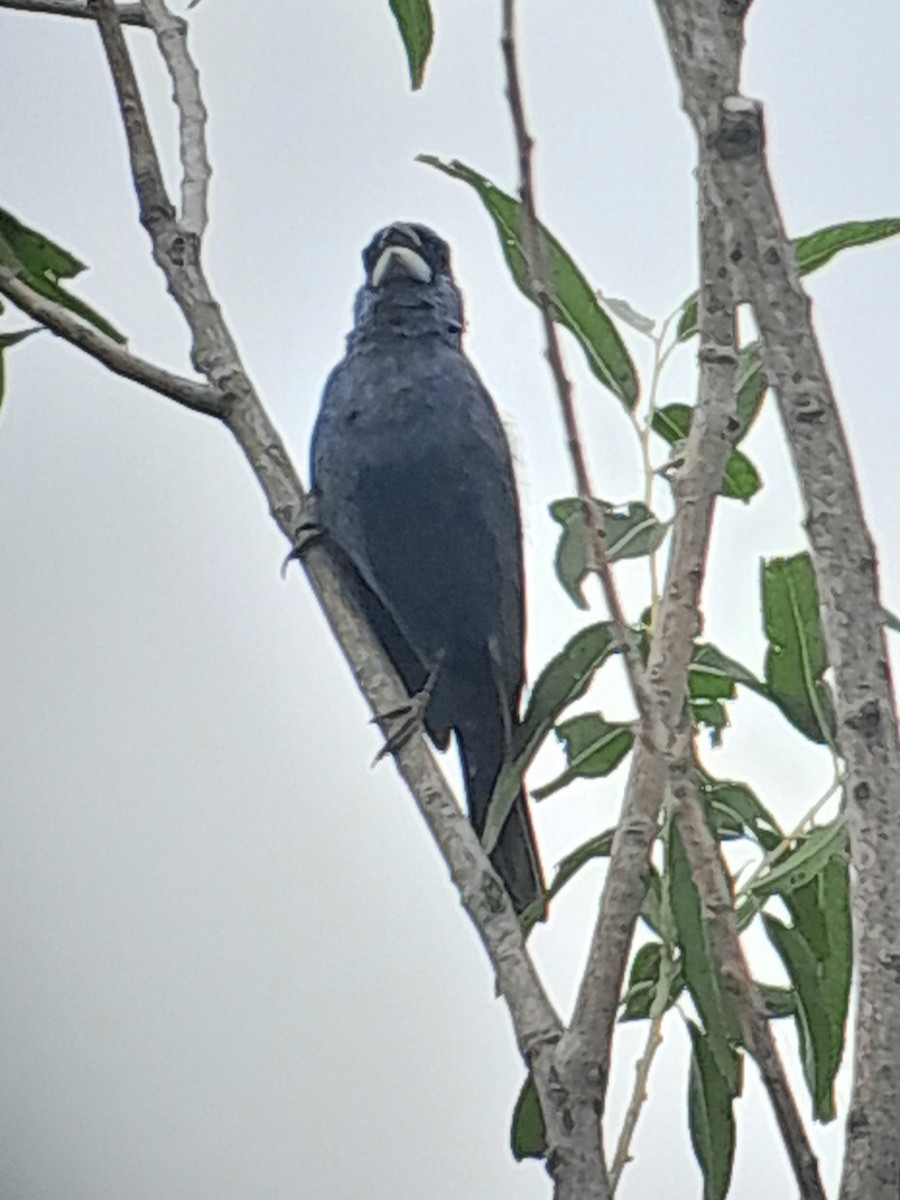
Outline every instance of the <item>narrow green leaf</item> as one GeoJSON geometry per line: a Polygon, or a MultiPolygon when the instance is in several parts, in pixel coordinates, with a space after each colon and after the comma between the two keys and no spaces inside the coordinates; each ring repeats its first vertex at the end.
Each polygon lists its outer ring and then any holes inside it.
{"type": "Polygon", "coordinates": [[[588,552],[583,519],[577,510],[578,501],[555,501],[550,506],[551,514],[563,527],[557,546],[554,565],[556,574],[563,588],[576,605],[583,610],[589,607],[583,593],[583,583],[589,573],[588,562],[588,552]]]}
{"type": "MultiPolygon", "coordinates": [[[[649,1018],[660,986],[660,971],[665,949],[662,943],[654,941],[646,944],[639,949],[633,959],[627,987],[622,1003],[622,1011],[619,1020],[624,1022],[649,1018]]],[[[671,1008],[684,986],[680,970],[674,969],[669,985],[665,1009],[671,1008]]]]}
{"type": "Polygon", "coordinates": [[[784,896],[804,887],[817,877],[825,868],[831,859],[846,853],[847,841],[846,830],[842,819],[838,819],[825,825],[819,826],[797,839],[795,847],[771,866],[753,882],[751,893],[760,897],[776,894],[784,896]]]}
{"type": "Polygon", "coordinates": [[[428,0],[390,0],[390,6],[402,38],[407,57],[412,89],[417,90],[422,86],[426,63],[433,43],[433,18],[428,0]]]}
{"type": "Polygon", "coordinates": [[[35,292],[71,311],[120,344],[127,340],[109,322],[88,305],[72,295],[62,287],[59,280],[72,278],[85,269],[85,265],[53,241],[22,223],[5,210],[0,209],[0,260],[12,270],[35,292]]]}
{"type": "Polygon", "coordinates": [[[536,680],[522,720],[513,733],[512,756],[501,769],[488,810],[482,842],[489,854],[520,790],[525,772],[540,746],[567,706],[584,695],[596,671],[615,651],[617,639],[614,628],[610,622],[600,622],[579,631],[547,665],[536,680]]]}
{"type": "Polygon", "coordinates": [[[762,983],[757,981],[755,987],[759,996],[762,1001],[769,1019],[781,1019],[797,1015],[797,999],[794,989],[762,983]]]}
{"type": "MultiPolygon", "coordinates": [[[[591,372],[631,411],[639,397],[639,384],[636,372],[622,339],[582,273],[562,245],[544,226],[540,226],[549,276],[547,283],[556,319],[573,333],[585,353],[591,372]]],[[[534,299],[525,264],[522,237],[522,204],[499,189],[488,179],[459,161],[445,163],[432,155],[419,155],[418,160],[474,188],[495,224],[501,246],[516,285],[530,299],[534,299]]]]}
{"type": "Polygon", "coordinates": [[[736,830],[735,836],[746,836],[754,840],[764,849],[768,851],[781,843],[783,835],[775,819],[746,784],[728,780],[718,781],[703,773],[701,779],[700,790],[710,816],[710,822],[719,837],[723,837],[721,827],[736,830]]]}
{"type": "Polygon", "coordinates": [[[586,627],[575,634],[558,654],[551,659],[539,675],[532,689],[523,718],[514,735],[514,751],[516,758],[529,751],[534,752],[568,705],[584,695],[596,672],[616,651],[616,632],[611,622],[599,622],[586,627]]]}
{"type": "MultiPolygon", "coordinates": [[[[624,559],[646,556],[659,547],[666,535],[667,527],[641,502],[634,501],[622,506],[615,506],[596,498],[593,502],[602,510],[607,560],[611,563],[624,559]]],[[[588,608],[581,587],[591,568],[592,557],[585,527],[583,502],[576,498],[567,498],[550,504],[550,514],[563,528],[557,547],[555,562],[556,573],[562,585],[579,608],[588,608]]]]}
{"type": "Polygon", "coordinates": [[[732,699],[736,696],[735,680],[718,669],[711,669],[701,663],[694,661],[689,666],[688,686],[690,698],[696,700],[732,699]]]}
{"type": "Polygon", "coordinates": [[[900,218],[882,218],[862,221],[850,221],[824,228],[812,234],[796,239],[794,245],[798,266],[802,274],[810,273],[822,266],[843,249],[870,244],[897,235],[900,231],[900,218]]]}
{"type": "Polygon", "coordinates": [[[736,684],[741,684],[761,694],[766,694],[765,686],[752,671],[723,653],[718,647],[709,643],[698,643],[692,656],[690,668],[691,672],[700,671],[713,675],[718,674],[736,684]]]}
{"type": "Polygon", "coordinates": [[[768,386],[762,364],[760,342],[752,342],[740,349],[737,377],[737,403],[736,401],[738,427],[733,440],[736,446],[746,436],[759,413],[768,386]]]}
{"type": "MultiPolygon", "coordinates": [[[[815,233],[795,239],[793,243],[798,267],[801,275],[810,273],[822,266],[843,249],[873,243],[900,234],[900,218],[883,218],[864,221],[853,221],[823,228],[815,233]]],[[[693,336],[698,330],[698,293],[696,292],[684,303],[676,331],[677,340],[681,341],[693,336]]]]}
{"type": "Polygon", "coordinates": [[[848,856],[844,845],[841,852],[832,855],[810,881],[781,895],[791,914],[792,925],[811,951],[816,961],[816,972],[823,1003],[822,1012],[828,1026],[828,1036],[811,1042],[811,1048],[815,1053],[815,1077],[821,1092],[830,1094],[843,1056],[852,972],[852,933],[850,913],[848,856]]]}
{"type": "Polygon", "coordinates": [[[817,958],[800,931],[763,912],[763,922],[770,941],[778,953],[790,979],[797,997],[796,1021],[804,1074],[813,1103],[813,1113],[816,1120],[829,1121],[835,1116],[833,1092],[834,1073],[831,1069],[834,1057],[832,1024],[822,986],[817,958]]]}
{"type": "Polygon", "coordinates": [[[565,771],[551,782],[533,790],[535,800],[541,800],[579,778],[597,778],[610,774],[630,751],[634,736],[631,726],[618,722],[606,722],[601,715],[592,713],[577,716],[556,726],[556,734],[565,745],[568,765],[565,771]]]}
{"type": "Polygon", "coordinates": [[[689,1127],[692,1145],[704,1178],[704,1200],[725,1200],[732,1172],[735,1144],[735,1125],[732,1101],[740,1092],[741,1058],[732,1051],[733,1063],[727,1072],[722,1071],[710,1038],[693,1021],[688,1021],[692,1050],[688,1095],[689,1127]]]}
{"type": "Polygon", "coordinates": [[[727,710],[721,701],[702,698],[689,698],[691,713],[694,725],[705,725],[710,732],[711,745],[716,746],[721,744],[723,732],[729,725],[727,710]]]}
{"type": "Polygon", "coordinates": [[[0,334],[0,405],[2,403],[5,392],[5,364],[3,351],[39,331],[41,327],[34,326],[23,330],[0,334]]]}
{"type": "Polygon", "coordinates": [[[734,1048],[740,1041],[739,1024],[731,1001],[720,977],[716,958],[710,945],[700,900],[678,830],[672,823],[669,833],[664,884],[669,887],[670,904],[675,920],[684,978],[708,1038],[708,1046],[715,1059],[719,1071],[728,1082],[729,1089],[735,1094],[739,1086],[734,1048]]]}
{"type": "Polygon", "coordinates": [[[793,725],[815,743],[826,743],[833,739],[835,727],[833,703],[823,675],[828,665],[821,626],[818,594],[811,559],[806,552],[790,558],[764,561],[762,565],[762,602],[765,634],[769,643],[765,659],[764,675],[771,697],[793,725]]]}
{"type": "Polygon", "coordinates": [[[33,326],[26,329],[7,333],[0,333],[0,351],[4,350],[24,340],[33,334],[41,331],[41,326],[33,326]]]}
{"type": "Polygon", "coordinates": [[[664,940],[674,941],[674,929],[670,927],[672,923],[667,917],[663,904],[662,881],[658,872],[651,864],[650,871],[650,876],[641,909],[641,917],[653,933],[664,940]]]}
{"type": "Polygon", "coordinates": [[[608,857],[611,852],[615,829],[610,829],[584,843],[562,859],[558,866],[551,885],[546,894],[542,907],[561,891],[564,886],[588,863],[599,857],[608,857]]]}
{"type": "Polygon", "coordinates": [[[0,260],[5,261],[8,266],[22,268],[29,275],[45,276],[54,280],[73,278],[86,269],[85,265],[72,254],[44,235],[25,225],[5,210],[0,209],[0,237],[13,256],[9,259],[5,252],[0,253],[0,260]]]}
{"type": "Polygon", "coordinates": [[[547,1150],[546,1129],[536,1087],[530,1072],[523,1085],[516,1103],[511,1124],[511,1150],[516,1161],[521,1161],[527,1158],[544,1158],[547,1150]]]}
{"type": "Polygon", "coordinates": [[[694,292],[684,304],[676,328],[676,337],[678,341],[685,341],[699,331],[699,292],[694,292]]]}
{"type": "Polygon", "coordinates": [[[849,864],[846,858],[832,858],[818,879],[821,908],[825,917],[828,937],[829,953],[821,965],[822,992],[831,1030],[831,1054],[826,1066],[826,1073],[834,1080],[841,1064],[845,1046],[847,1017],[852,979],[852,960],[853,944],[850,899],[849,864]]]}

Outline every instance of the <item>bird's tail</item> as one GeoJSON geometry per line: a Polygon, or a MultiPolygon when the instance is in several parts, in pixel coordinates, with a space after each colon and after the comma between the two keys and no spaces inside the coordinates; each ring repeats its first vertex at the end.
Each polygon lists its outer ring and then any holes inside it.
{"type": "MultiPolygon", "coordinates": [[[[532,903],[540,899],[543,893],[543,879],[524,786],[510,812],[491,855],[491,862],[507,888],[518,915],[532,903]]],[[[457,738],[466,787],[470,819],[480,837],[484,830],[490,798],[504,760],[505,735],[501,723],[488,721],[484,723],[473,723],[464,730],[457,730],[457,738]]]]}

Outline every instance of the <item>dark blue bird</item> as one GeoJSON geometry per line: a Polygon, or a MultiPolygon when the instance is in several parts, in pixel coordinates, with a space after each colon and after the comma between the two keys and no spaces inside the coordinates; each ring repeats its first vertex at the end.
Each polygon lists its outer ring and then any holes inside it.
{"type": "MultiPolygon", "coordinates": [[[[481,835],[493,786],[509,751],[523,687],[524,618],[521,525],[509,445],[490,396],[462,350],[463,302],[452,278],[447,243],[422,225],[393,224],[377,234],[363,254],[366,280],[358,294],[345,357],[328,378],[311,444],[312,471],[319,523],[346,578],[347,585],[413,696],[430,683],[424,726],[439,748],[446,748],[451,730],[456,733],[472,823],[481,835]]],[[[541,894],[541,872],[524,791],[511,811],[491,857],[519,913],[541,894]]]]}

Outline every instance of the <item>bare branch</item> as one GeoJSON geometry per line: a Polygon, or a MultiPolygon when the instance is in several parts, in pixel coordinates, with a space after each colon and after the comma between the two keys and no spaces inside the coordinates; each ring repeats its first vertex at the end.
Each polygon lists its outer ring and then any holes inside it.
{"type": "MultiPolygon", "coordinates": [[[[308,524],[309,500],[280,439],[248,378],[220,309],[211,294],[200,263],[200,236],[186,233],[176,223],[133,68],[111,0],[90,0],[101,34],[119,100],[142,223],[150,235],[153,253],[193,336],[193,362],[224,396],[224,421],[244,453],[268,501],[274,519],[293,547],[308,524]]],[[[394,752],[394,759],[441,851],[495,971],[499,990],[507,1002],[519,1047],[531,1067],[542,1097],[551,1095],[550,1059],[562,1028],[533,965],[511,902],[469,821],[463,816],[423,736],[415,736],[394,752]]],[[[313,538],[299,558],[374,716],[397,708],[409,700],[392,665],[366,623],[345,596],[325,545],[313,538]]]]}
{"type": "Polygon", "coordinates": [[[208,158],[205,134],[207,114],[200,90],[199,73],[189,51],[187,41],[188,24],[170,12],[163,0],[144,0],[144,8],[148,22],[153,29],[173,84],[174,100],[179,114],[180,126],[179,149],[183,172],[181,189],[182,195],[180,226],[185,233],[202,237],[208,219],[207,200],[211,168],[208,158]]]}
{"type": "Polygon", "coordinates": [[[710,147],[711,183],[719,210],[726,215],[730,257],[759,326],[768,378],[773,383],[807,512],[806,524],[822,608],[826,644],[835,675],[839,748],[846,762],[846,811],[855,871],[852,892],[854,934],[859,985],[855,1047],[856,1062],[841,1193],[843,1200],[895,1200],[900,1190],[900,1140],[897,1135],[897,1113],[900,1109],[900,1004],[900,873],[897,869],[897,848],[900,844],[900,751],[897,740],[897,717],[885,647],[875,552],[865,521],[846,438],[815,335],[792,249],[783,227],[765,161],[765,140],[760,106],[738,94],[738,77],[720,80],[721,59],[740,54],[742,6],[727,7],[718,0],[656,0],[683,89],[684,105],[695,125],[701,146],[710,147]]]}
{"type": "MultiPolygon", "coordinates": [[[[80,0],[0,0],[0,8],[36,13],[88,19],[94,19],[87,3],[80,0]]],[[[120,21],[125,24],[140,26],[147,26],[147,20],[141,2],[118,5],[117,10],[120,21]]]]}
{"type": "Polygon", "coordinates": [[[577,494],[583,503],[583,519],[592,554],[592,564],[597,570],[610,616],[616,628],[637,710],[643,714],[645,709],[642,663],[628,636],[627,624],[605,548],[605,519],[602,509],[596,504],[575,411],[572,386],[566,372],[553,315],[553,303],[549,288],[545,246],[540,234],[532,167],[533,139],[528,130],[518,65],[515,31],[515,0],[503,0],[501,45],[506,69],[507,93],[518,153],[523,217],[522,230],[523,250],[529,287],[541,314],[546,344],[546,354],[554,380],[576,481],[577,494]]]}
{"type": "Polygon", "coordinates": [[[794,1171],[802,1200],[826,1200],[816,1158],[808,1139],[779,1055],[771,1027],[755,989],[741,944],[735,916],[732,890],[718,845],[710,830],[700,803],[688,740],[672,752],[670,767],[674,814],[711,936],[711,942],[725,986],[737,1013],[743,1043],[757,1063],[794,1171]]]}
{"type": "Polygon", "coordinates": [[[139,358],[104,334],[85,324],[60,305],[41,296],[20,280],[10,268],[0,264],[0,292],[25,313],[48,330],[96,359],[116,374],[132,380],[193,410],[211,416],[222,416],[224,411],[224,397],[207,383],[184,378],[139,358]]]}

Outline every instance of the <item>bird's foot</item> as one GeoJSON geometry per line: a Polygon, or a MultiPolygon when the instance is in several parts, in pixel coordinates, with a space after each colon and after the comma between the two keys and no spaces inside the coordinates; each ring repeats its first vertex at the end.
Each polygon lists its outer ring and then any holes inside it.
{"type": "Polygon", "coordinates": [[[307,547],[322,536],[323,531],[318,522],[315,497],[309,493],[304,499],[300,522],[293,532],[292,546],[281,566],[281,578],[285,578],[289,566],[292,561],[301,559],[307,547]]]}
{"type": "Polygon", "coordinates": [[[400,749],[417,733],[423,731],[426,713],[438,676],[441,664],[440,660],[432,669],[422,687],[405,703],[371,718],[371,723],[395,725],[386,735],[385,741],[373,760],[373,766],[384,758],[400,749]]]}

